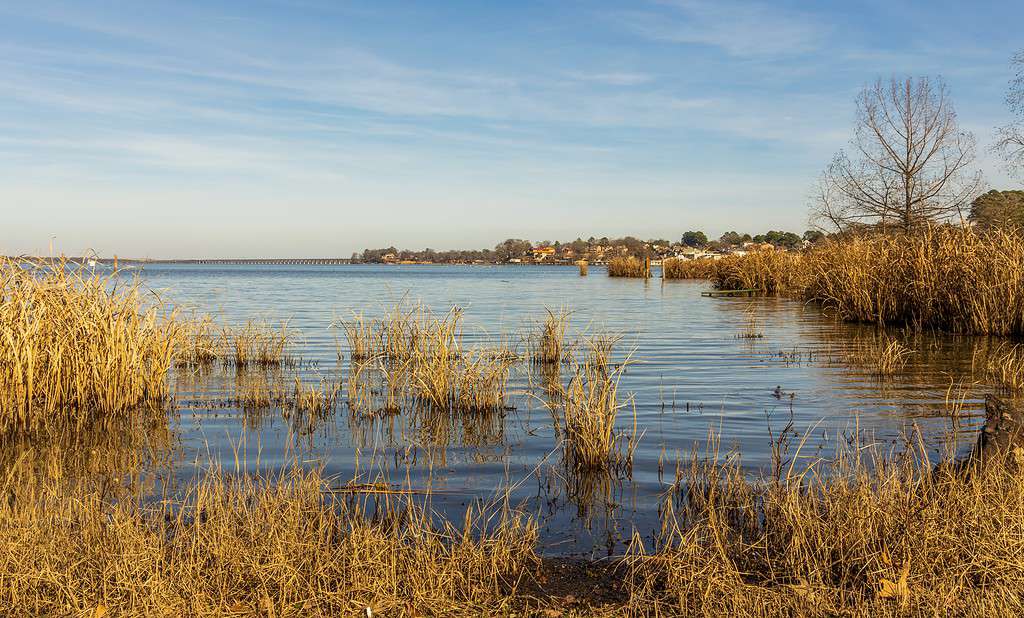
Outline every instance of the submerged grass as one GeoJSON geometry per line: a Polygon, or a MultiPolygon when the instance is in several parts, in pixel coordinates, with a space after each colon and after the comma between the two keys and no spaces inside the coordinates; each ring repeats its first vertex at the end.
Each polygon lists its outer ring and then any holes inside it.
{"type": "MultiPolygon", "coordinates": [[[[996,386],[1009,391],[1019,391],[1024,390],[1024,345],[1000,341],[990,350],[984,356],[981,368],[986,379],[996,386]]],[[[979,364],[979,359],[976,354],[973,360],[974,365],[979,364]]]]}

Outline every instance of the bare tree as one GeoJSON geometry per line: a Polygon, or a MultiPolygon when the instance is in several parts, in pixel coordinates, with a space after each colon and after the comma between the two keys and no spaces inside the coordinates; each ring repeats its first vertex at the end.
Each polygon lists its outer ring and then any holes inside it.
{"type": "Polygon", "coordinates": [[[975,157],[975,141],[970,133],[960,130],[946,87],[940,79],[893,78],[887,82],[880,80],[862,91],[857,100],[857,120],[849,154],[840,150],[823,174],[812,204],[812,219],[819,225],[831,225],[840,231],[866,225],[908,231],[927,223],[964,217],[969,205],[981,188],[981,173],[969,171],[975,157]]]}
{"type": "Polygon", "coordinates": [[[1007,104],[1010,110],[1016,117],[1014,121],[998,130],[997,135],[996,149],[1002,153],[1009,168],[1017,170],[1024,170],[1024,50],[1013,57],[1012,63],[1017,66],[1017,72],[1010,84],[1006,99],[1007,104]]]}

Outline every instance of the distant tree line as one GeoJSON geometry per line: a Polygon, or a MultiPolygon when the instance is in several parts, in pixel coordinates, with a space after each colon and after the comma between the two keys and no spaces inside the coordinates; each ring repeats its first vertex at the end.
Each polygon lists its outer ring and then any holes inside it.
{"type": "Polygon", "coordinates": [[[535,243],[525,239],[511,238],[500,243],[492,249],[439,251],[429,248],[419,251],[389,247],[365,250],[352,255],[352,261],[358,263],[409,262],[454,263],[503,263],[534,260],[534,249],[550,248],[555,251],[543,261],[562,261],[580,259],[590,260],[622,256],[656,259],[674,255],[686,248],[714,251],[724,251],[741,247],[746,243],[769,244],[779,248],[796,249],[807,243],[816,242],[825,236],[823,232],[810,230],[801,235],[792,232],[772,230],[755,236],[730,231],[711,241],[703,231],[686,231],[677,242],[662,238],[643,240],[630,236],[617,238],[601,237],[579,238],[567,242],[543,240],[535,243]]]}

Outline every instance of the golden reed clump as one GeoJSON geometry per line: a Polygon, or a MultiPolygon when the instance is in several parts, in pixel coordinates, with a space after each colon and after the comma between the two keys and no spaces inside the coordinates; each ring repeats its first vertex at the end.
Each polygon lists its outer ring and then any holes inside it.
{"type": "Polygon", "coordinates": [[[715,264],[717,260],[706,258],[691,259],[675,258],[671,258],[663,261],[662,266],[662,273],[663,279],[710,279],[715,272],[715,264]]]}
{"type": "Polygon", "coordinates": [[[710,266],[713,271],[710,278],[716,288],[731,290],[755,290],[768,295],[781,295],[800,294],[806,287],[805,255],[799,253],[780,250],[762,249],[742,255],[731,255],[715,261],[710,266]]]}
{"type": "Polygon", "coordinates": [[[6,259],[0,260],[0,371],[0,435],[34,431],[56,425],[64,427],[82,427],[98,417],[126,417],[142,406],[162,405],[168,395],[167,371],[173,363],[178,332],[173,317],[156,300],[145,299],[137,281],[125,281],[116,274],[100,275],[84,267],[62,260],[51,263],[26,263],[6,259]]]}
{"type": "Polygon", "coordinates": [[[1024,335],[1024,238],[1004,231],[981,231],[953,226],[937,226],[913,234],[867,235],[830,239],[805,252],[759,251],[742,256],[730,256],[717,261],[711,280],[719,289],[754,289],[769,295],[785,295],[818,302],[845,320],[935,329],[968,334],[1024,335]]]}
{"type": "Polygon", "coordinates": [[[650,265],[649,260],[642,260],[632,255],[627,257],[617,257],[610,260],[607,266],[608,275],[612,277],[650,278],[650,265]]]}

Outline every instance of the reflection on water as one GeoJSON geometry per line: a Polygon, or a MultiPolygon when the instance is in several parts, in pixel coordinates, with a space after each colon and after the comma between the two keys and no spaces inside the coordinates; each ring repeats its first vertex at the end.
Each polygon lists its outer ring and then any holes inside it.
{"type": "MultiPolygon", "coordinates": [[[[826,452],[845,431],[867,431],[880,440],[893,440],[914,429],[936,453],[951,435],[966,442],[979,423],[984,393],[992,391],[977,370],[978,359],[996,344],[986,339],[897,331],[834,322],[814,307],[783,299],[701,298],[705,283],[607,278],[599,270],[584,278],[568,267],[359,266],[160,266],[149,266],[141,274],[146,285],[190,311],[230,323],[288,320],[300,360],[293,366],[243,369],[219,365],[175,369],[170,377],[176,402],[174,476],[180,481],[195,474],[194,463],[212,457],[229,464],[242,459],[249,470],[281,468],[293,457],[346,480],[373,466],[384,466],[410,487],[432,491],[431,505],[442,514],[459,515],[471,499],[491,496],[503,486],[541,517],[545,551],[553,553],[601,553],[619,550],[635,529],[645,536],[656,530],[659,498],[671,482],[664,469],[715,431],[725,447],[739,450],[745,469],[769,472],[773,461],[772,441],[782,431],[809,438],[805,453],[826,452]],[[466,349],[498,348],[526,357],[549,308],[571,308],[565,339],[567,357],[575,358],[603,344],[594,336],[619,336],[608,361],[614,366],[630,360],[622,372],[619,393],[632,397],[639,439],[630,475],[572,473],[562,461],[562,399],[571,372],[565,363],[512,362],[502,407],[459,414],[410,397],[408,366],[353,357],[336,323],[355,314],[378,318],[404,298],[422,302],[439,316],[460,307],[466,349]],[[879,351],[895,339],[907,348],[905,363],[890,375],[877,370],[879,351]],[[337,397],[311,413],[298,403],[298,394],[337,385],[337,397]]],[[[632,408],[616,420],[621,430],[632,433],[632,408]]]]}

